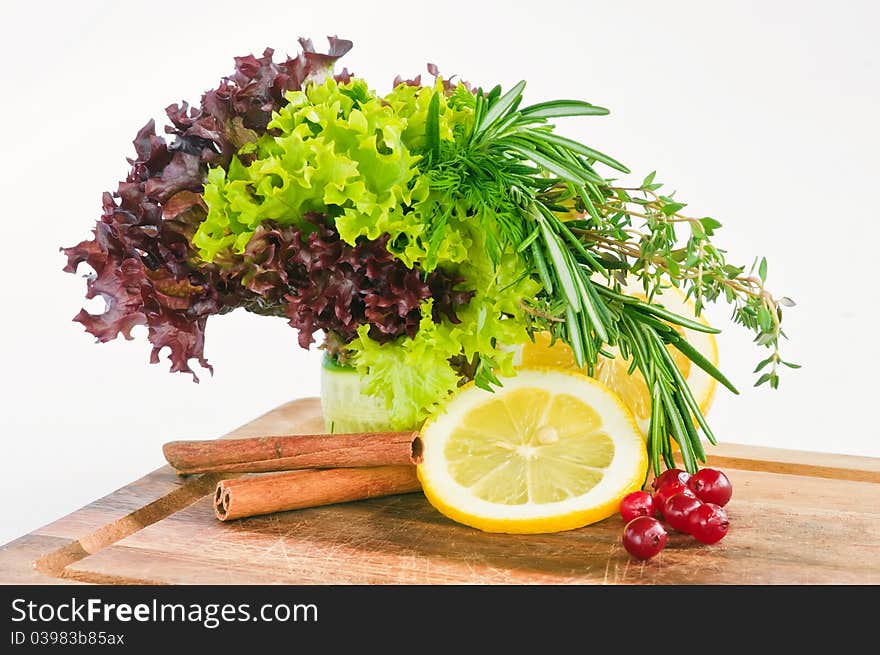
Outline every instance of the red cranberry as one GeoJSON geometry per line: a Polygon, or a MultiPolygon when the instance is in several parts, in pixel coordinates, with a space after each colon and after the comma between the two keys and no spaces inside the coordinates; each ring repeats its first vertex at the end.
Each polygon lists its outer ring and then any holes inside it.
{"type": "Polygon", "coordinates": [[[665,516],[665,505],[667,500],[674,495],[678,494],[682,494],[696,498],[695,494],[687,487],[686,483],[678,479],[673,479],[659,487],[653,496],[655,507],[661,516],[665,516]]]}
{"type": "Polygon", "coordinates": [[[727,534],[729,527],[729,521],[726,511],[719,505],[712,503],[705,503],[691,512],[689,530],[691,535],[700,542],[706,544],[713,544],[719,541],[727,534]]]}
{"type": "Polygon", "coordinates": [[[671,468],[663,472],[652,481],[652,486],[654,490],[658,490],[662,486],[671,481],[680,480],[683,484],[687,483],[690,476],[689,472],[676,468],[671,468]]]}
{"type": "Polygon", "coordinates": [[[667,531],[657,519],[647,516],[639,516],[627,523],[623,532],[623,544],[626,550],[633,556],[639,559],[648,559],[656,555],[665,547],[667,540],[667,531]]]}
{"type": "Polygon", "coordinates": [[[701,501],[708,503],[712,503],[723,507],[730,499],[732,495],[732,486],[728,478],[722,471],[712,468],[702,468],[688,480],[687,485],[701,501]]]}
{"type": "Polygon", "coordinates": [[[694,496],[683,493],[676,493],[668,498],[665,503],[663,514],[670,527],[680,532],[689,533],[691,528],[690,525],[691,513],[704,504],[703,502],[694,496]]]}
{"type": "Polygon", "coordinates": [[[645,491],[635,491],[626,495],[621,501],[619,510],[623,519],[626,523],[639,516],[653,516],[655,510],[653,498],[651,494],[645,491]]]}

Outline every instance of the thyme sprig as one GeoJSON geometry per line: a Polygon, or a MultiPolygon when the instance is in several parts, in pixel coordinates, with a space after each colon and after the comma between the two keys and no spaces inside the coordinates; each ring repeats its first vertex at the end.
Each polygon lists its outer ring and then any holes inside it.
{"type": "MultiPolygon", "coordinates": [[[[614,357],[614,349],[644,376],[652,401],[647,451],[655,474],[675,465],[672,443],[677,443],[685,467],[693,473],[705,458],[700,432],[713,444],[717,440],[668,349],[673,347],[735,394],[739,392],[717,367],[686,342],[675,326],[715,333],[720,331],[666,310],[656,296],[670,285],[680,288],[694,301],[698,316],[706,304],[722,298],[733,307],[733,320],[754,332],[756,345],[770,348],[772,353],[757,366],[758,384],[779,385],[779,366],[798,367],[780,357],[782,307],[794,305],[787,297],[776,298],[766,289],[767,263],[763,258],[749,270],[726,262],[725,253],[711,241],[722,224],[712,217],[692,218],[680,213],[687,205],[662,192],[653,172],[636,187],[622,186],[596,172],[599,164],[627,175],[631,171],[616,159],[586,145],[556,134],[550,119],[569,116],[601,116],[609,110],[579,100],[558,100],[521,107],[525,82],[520,82],[505,93],[497,86],[487,92],[458,87],[448,101],[473,112],[471,130],[457,134],[454,143],[439,140],[439,103],[436,95],[429,108],[426,135],[426,170],[432,190],[450,196],[440,207],[452,207],[464,199],[487,238],[489,254],[496,259],[509,246],[526,259],[546,293],[526,302],[532,332],[545,329],[571,346],[578,365],[593,375],[599,356],[614,357]],[[640,278],[646,301],[622,289],[628,272],[640,278]]],[[[477,362],[477,384],[489,388],[497,382],[490,362],[477,362]]],[[[439,212],[430,226],[430,244],[439,244],[449,216],[439,212]]]]}

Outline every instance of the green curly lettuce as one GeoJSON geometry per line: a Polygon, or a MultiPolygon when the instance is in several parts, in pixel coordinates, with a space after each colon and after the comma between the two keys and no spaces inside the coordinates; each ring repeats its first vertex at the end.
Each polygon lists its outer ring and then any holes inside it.
{"type": "MultiPolygon", "coordinates": [[[[309,229],[303,217],[312,212],[332,216],[343,241],[353,246],[360,236],[372,241],[389,234],[388,249],[410,267],[426,259],[428,247],[424,211],[434,200],[416,165],[424,138],[424,126],[432,89],[400,86],[383,99],[371,91],[363,80],[355,79],[343,84],[331,78],[320,84],[287,93],[288,104],[274,114],[265,136],[241,149],[226,170],[217,167],[209,171],[203,197],[209,211],[192,240],[202,259],[210,262],[243,252],[258,226],[267,221],[309,229]]],[[[458,262],[466,257],[468,244],[452,230],[437,248],[443,260],[458,262]]],[[[441,107],[441,138],[453,139],[453,123],[462,120],[469,112],[447,108],[441,107]]]]}
{"type": "Polygon", "coordinates": [[[242,253],[257,227],[266,221],[306,228],[302,218],[311,212],[346,217],[374,226],[370,238],[378,238],[384,231],[394,235],[398,230],[384,229],[400,222],[400,208],[412,202],[412,182],[417,173],[414,165],[417,160],[400,138],[406,123],[357,79],[343,85],[330,78],[325,83],[287,94],[288,104],[275,113],[268,125],[268,133],[251,146],[243,148],[231,162],[228,173],[218,168],[210,170],[204,196],[209,211],[192,240],[204,260],[211,261],[229,248],[236,254],[242,253]]]}
{"type": "Polygon", "coordinates": [[[433,300],[429,299],[422,303],[422,321],[414,338],[402,337],[391,343],[381,344],[369,337],[369,326],[359,326],[357,337],[347,345],[355,355],[352,362],[365,383],[363,393],[379,397],[384,401],[388,414],[388,427],[395,430],[413,428],[429,413],[437,408],[445,397],[458,385],[460,375],[448,364],[449,357],[460,350],[460,344],[448,326],[436,323],[431,318],[433,300]]]}

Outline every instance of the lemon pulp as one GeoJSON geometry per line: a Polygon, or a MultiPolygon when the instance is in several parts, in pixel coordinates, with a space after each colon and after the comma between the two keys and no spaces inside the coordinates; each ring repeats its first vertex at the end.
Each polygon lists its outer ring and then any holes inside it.
{"type": "Polygon", "coordinates": [[[429,419],[423,429],[423,460],[417,471],[428,501],[450,518],[487,531],[527,533],[548,532],[575,528],[606,518],[615,512],[622,497],[642,484],[647,468],[647,453],[632,414],[605,385],[580,373],[561,369],[533,368],[521,369],[516,376],[502,379],[502,386],[491,393],[468,384],[455,393],[443,413],[429,419]]]}

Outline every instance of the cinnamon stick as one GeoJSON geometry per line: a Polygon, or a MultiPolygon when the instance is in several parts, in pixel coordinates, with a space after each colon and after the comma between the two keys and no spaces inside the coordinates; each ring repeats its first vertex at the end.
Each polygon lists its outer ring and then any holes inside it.
{"type": "Polygon", "coordinates": [[[217,486],[214,500],[215,514],[220,521],[225,521],[278,512],[419,491],[421,487],[414,466],[380,466],[377,467],[317,469],[277,473],[220,480],[217,486]]]}
{"type": "Polygon", "coordinates": [[[398,432],[324,434],[185,441],[172,441],[162,447],[167,462],[181,475],[214,472],[259,472],[282,471],[311,468],[368,467],[395,465],[413,466],[421,461],[422,443],[417,431],[398,432]]]}

